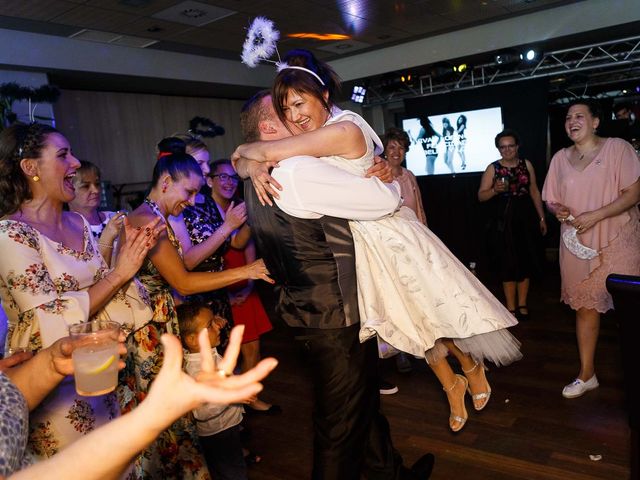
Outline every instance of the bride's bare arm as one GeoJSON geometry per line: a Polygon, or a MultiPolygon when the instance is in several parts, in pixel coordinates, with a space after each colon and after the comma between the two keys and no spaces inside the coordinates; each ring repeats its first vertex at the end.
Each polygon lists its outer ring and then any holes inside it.
{"type": "Polygon", "coordinates": [[[276,162],[298,155],[307,155],[317,157],[335,155],[353,159],[361,157],[366,151],[366,144],[364,135],[357,125],[349,121],[344,121],[322,127],[316,130],[274,141],[262,141],[240,145],[232,156],[232,160],[242,158],[263,162],[276,162]]]}

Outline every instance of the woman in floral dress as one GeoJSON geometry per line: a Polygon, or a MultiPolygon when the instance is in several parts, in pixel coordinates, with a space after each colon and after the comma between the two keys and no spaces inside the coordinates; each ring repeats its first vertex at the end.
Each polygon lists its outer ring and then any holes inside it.
{"type": "MultiPolygon", "coordinates": [[[[107,316],[131,328],[148,320],[152,313],[130,280],[142,263],[148,250],[154,243],[156,221],[142,225],[146,229],[135,231],[125,222],[127,236],[114,269],[110,271],[99,253],[87,222],[77,213],[63,211],[63,204],[74,199],[73,177],[80,164],[72,154],[67,139],[52,127],[36,124],[26,125],[18,124],[5,129],[0,135],[0,294],[9,324],[6,348],[37,351],[68,335],[68,326],[88,319],[97,314],[107,316]]],[[[76,394],[72,377],[67,377],[31,415],[29,450],[38,457],[49,457],[79,437],[119,414],[119,409],[113,395],[82,397],[76,394]]]]}
{"type": "MultiPolygon", "coordinates": [[[[128,411],[144,399],[151,383],[162,365],[163,355],[160,338],[164,332],[179,334],[173,291],[182,296],[219,289],[243,279],[262,279],[272,283],[262,259],[240,268],[218,272],[190,272],[185,267],[179,242],[168,224],[167,230],[152,249],[139,273],[139,277],[149,292],[154,310],[153,319],[130,336],[128,340],[129,358],[125,369],[127,380],[120,393],[124,411],[128,411]]],[[[193,205],[203,182],[202,172],[196,161],[188,154],[161,152],[153,173],[152,188],[144,203],[135,210],[129,217],[133,225],[142,225],[159,216],[165,224],[169,215],[179,216],[188,205],[193,205]]],[[[208,472],[203,458],[198,450],[197,437],[191,417],[183,417],[177,421],[137,458],[135,468],[135,478],[190,479],[208,478],[208,472]]]]}

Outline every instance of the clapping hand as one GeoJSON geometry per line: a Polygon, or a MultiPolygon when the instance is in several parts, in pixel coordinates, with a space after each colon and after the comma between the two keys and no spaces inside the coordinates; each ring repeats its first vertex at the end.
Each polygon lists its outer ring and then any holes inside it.
{"type": "Polygon", "coordinates": [[[232,201],[229,206],[225,213],[225,219],[224,223],[228,225],[232,232],[240,227],[245,223],[247,219],[247,215],[246,206],[244,202],[237,205],[232,201]]]}
{"type": "Polygon", "coordinates": [[[123,211],[119,211],[110,218],[105,227],[100,237],[100,242],[109,245],[113,245],[114,241],[118,236],[121,230],[124,223],[124,219],[126,218],[127,212],[123,211]]]}
{"type": "Polygon", "coordinates": [[[116,261],[115,270],[124,278],[129,279],[139,270],[150,249],[154,247],[161,232],[165,230],[166,226],[160,217],[156,217],[151,221],[142,227],[136,228],[131,225],[128,218],[125,217],[123,223],[125,233],[125,237],[120,248],[116,261]]]}

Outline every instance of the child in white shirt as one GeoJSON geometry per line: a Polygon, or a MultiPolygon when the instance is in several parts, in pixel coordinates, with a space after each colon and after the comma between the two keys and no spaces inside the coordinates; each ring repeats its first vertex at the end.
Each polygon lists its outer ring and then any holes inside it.
{"type": "MultiPolygon", "coordinates": [[[[247,469],[240,438],[240,426],[243,416],[243,407],[239,405],[222,405],[209,403],[193,410],[198,434],[203,453],[211,476],[217,480],[247,480],[247,469]]],[[[215,363],[222,359],[215,348],[220,342],[220,327],[222,319],[216,316],[206,305],[185,303],[178,306],[177,310],[182,344],[190,353],[185,354],[186,361],[185,370],[189,375],[194,376],[201,370],[201,356],[198,343],[198,334],[205,327],[208,331],[215,363]]]]}

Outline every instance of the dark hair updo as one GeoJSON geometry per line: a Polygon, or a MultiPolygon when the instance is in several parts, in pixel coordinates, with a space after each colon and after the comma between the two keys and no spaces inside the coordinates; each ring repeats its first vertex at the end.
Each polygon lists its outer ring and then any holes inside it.
{"type": "Polygon", "coordinates": [[[186,145],[184,141],[175,137],[168,137],[161,140],[157,145],[158,151],[158,158],[153,171],[152,183],[152,187],[156,187],[160,179],[165,174],[169,174],[173,181],[177,181],[184,177],[194,174],[202,178],[202,171],[196,160],[192,156],[185,153],[186,149],[186,145]]]}

